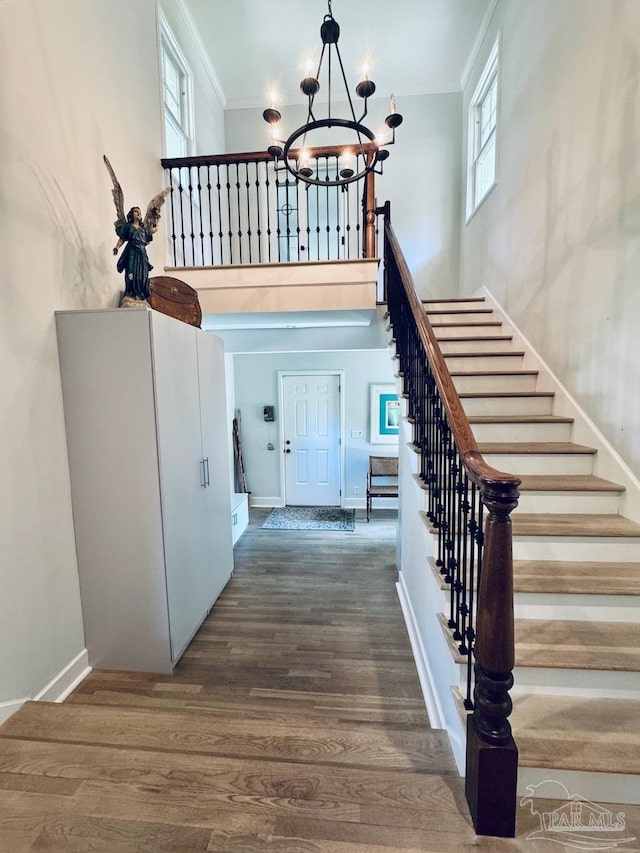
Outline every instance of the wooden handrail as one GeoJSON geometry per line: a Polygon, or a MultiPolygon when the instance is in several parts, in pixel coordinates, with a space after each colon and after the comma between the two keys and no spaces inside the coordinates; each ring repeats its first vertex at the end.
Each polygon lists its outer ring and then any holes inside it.
{"type": "MultiPolygon", "coordinates": [[[[162,168],[176,168],[234,164],[238,163],[271,162],[274,158],[265,150],[256,152],[232,153],[217,155],[205,155],[177,158],[161,158],[162,168]]],[[[305,149],[310,158],[319,157],[339,156],[343,153],[345,146],[322,146],[313,148],[309,147],[305,149]]],[[[358,153],[368,154],[378,149],[373,143],[367,143],[357,147],[358,153]]],[[[300,155],[302,148],[290,149],[289,159],[297,159],[300,155]]]]}
{"type": "Polygon", "coordinates": [[[469,475],[473,482],[480,487],[485,483],[497,486],[519,486],[520,480],[513,475],[499,471],[486,463],[481,454],[451,377],[434,332],[416,292],[412,277],[392,226],[386,220],[385,233],[390,245],[419,334],[428,356],[457,446],[469,475]]]}
{"type": "MultiPolygon", "coordinates": [[[[414,324],[413,335],[417,334],[430,368],[447,424],[460,460],[469,478],[479,491],[482,502],[488,513],[484,532],[480,531],[483,544],[482,569],[479,581],[473,652],[475,660],[474,712],[467,719],[467,757],[465,791],[476,831],[480,834],[512,837],[515,833],[515,820],[518,753],[508,720],[512,707],[509,691],[514,683],[512,673],[515,663],[512,537],[510,513],[517,507],[519,478],[491,467],[482,457],[430,322],[417,295],[411,274],[392,227],[387,206],[385,213],[385,278],[390,266],[396,270],[398,282],[393,286],[400,289],[414,324]]],[[[449,501],[467,502],[462,496],[455,497],[454,478],[444,488],[449,501]]],[[[394,289],[393,299],[388,297],[393,324],[397,294],[394,289]]],[[[405,320],[402,309],[398,307],[399,316],[405,320]]],[[[425,377],[417,380],[419,384],[428,381],[425,377]]],[[[440,568],[449,573],[449,565],[440,568]]]]}

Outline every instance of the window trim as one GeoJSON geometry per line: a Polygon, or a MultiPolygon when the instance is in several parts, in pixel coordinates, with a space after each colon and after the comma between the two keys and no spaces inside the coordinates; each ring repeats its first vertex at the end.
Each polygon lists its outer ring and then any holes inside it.
{"type": "Polygon", "coordinates": [[[500,35],[498,35],[489,56],[469,104],[468,115],[467,181],[466,206],[466,222],[469,222],[476,212],[483,204],[497,184],[499,156],[500,100],[500,35]],[[495,139],[495,161],[493,181],[476,203],[476,171],[479,160],[491,137],[495,139]],[[482,148],[479,147],[480,132],[478,117],[482,104],[492,87],[496,81],[496,105],[495,124],[492,132],[482,148]]]}
{"type": "Polygon", "coordinates": [[[165,17],[160,15],[160,49],[159,53],[162,120],[162,145],[165,156],[167,155],[166,122],[168,118],[174,128],[178,129],[184,136],[186,147],[186,156],[191,156],[194,152],[195,147],[193,85],[193,75],[190,67],[165,17]],[[184,80],[183,103],[183,117],[182,122],[178,122],[177,118],[165,99],[164,71],[163,62],[164,53],[178,69],[184,80]]]}

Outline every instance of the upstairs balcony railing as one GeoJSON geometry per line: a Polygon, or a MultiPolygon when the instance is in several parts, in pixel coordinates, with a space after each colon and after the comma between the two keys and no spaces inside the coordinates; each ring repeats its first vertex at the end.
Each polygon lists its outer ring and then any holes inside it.
{"type": "MultiPolygon", "coordinates": [[[[278,170],[267,152],[162,159],[171,191],[167,200],[170,260],[174,267],[337,260],[376,257],[376,228],[374,172],[345,186],[311,185],[297,180],[282,166],[278,170]]],[[[309,164],[320,179],[336,177],[342,149],[327,147],[308,149],[309,164]]],[[[361,160],[368,156],[368,145],[355,156],[361,160]]],[[[298,160],[301,151],[291,151],[291,159],[298,160]]]]}

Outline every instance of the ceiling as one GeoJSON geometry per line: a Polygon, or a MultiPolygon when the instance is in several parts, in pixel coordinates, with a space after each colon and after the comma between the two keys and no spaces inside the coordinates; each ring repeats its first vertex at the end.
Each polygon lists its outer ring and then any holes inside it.
{"type": "MultiPolygon", "coordinates": [[[[398,0],[395,4],[384,0],[332,0],[332,12],[341,29],[339,45],[349,86],[353,88],[358,80],[360,67],[365,60],[372,64],[371,78],[375,81],[378,93],[387,97],[393,92],[397,97],[459,90],[464,69],[486,15],[494,0],[398,0]]],[[[286,103],[303,102],[299,86],[307,56],[318,60],[321,48],[320,27],[328,8],[327,0],[184,0],[222,87],[228,109],[267,106],[268,91],[276,89],[286,103]]]]}

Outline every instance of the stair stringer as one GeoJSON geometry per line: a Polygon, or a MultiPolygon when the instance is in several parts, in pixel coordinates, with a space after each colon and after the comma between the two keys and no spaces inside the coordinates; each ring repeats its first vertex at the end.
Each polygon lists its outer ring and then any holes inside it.
{"type": "Polygon", "coordinates": [[[513,335],[513,349],[525,351],[524,366],[528,369],[540,369],[537,385],[537,391],[549,391],[555,394],[553,409],[554,415],[573,418],[572,439],[573,443],[586,445],[597,449],[594,459],[593,474],[618,483],[625,487],[625,491],[620,498],[619,513],[635,521],[640,522],[640,481],[604,435],[593,422],[524,334],[519,329],[487,287],[482,287],[476,295],[485,297],[486,301],[502,319],[504,333],[513,335]]]}
{"type": "Polygon", "coordinates": [[[418,511],[424,507],[424,493],[414,478],[419,457],[412,449],[412,425],[402,418],[399,448],[399,479],[402,498],[399,517],[399,542],[398,557],[399,577],[397,589],[430,721],[432,727],[446,729],[458,771],[463,775],[465,770],[466,730],[450,686],[460,682],[460,668],[453,660],[438,617],[446,608],[446,599],[433,573],[428,569],[427,560],[434,550],[435,539],[422,522],[418,511]]]}

